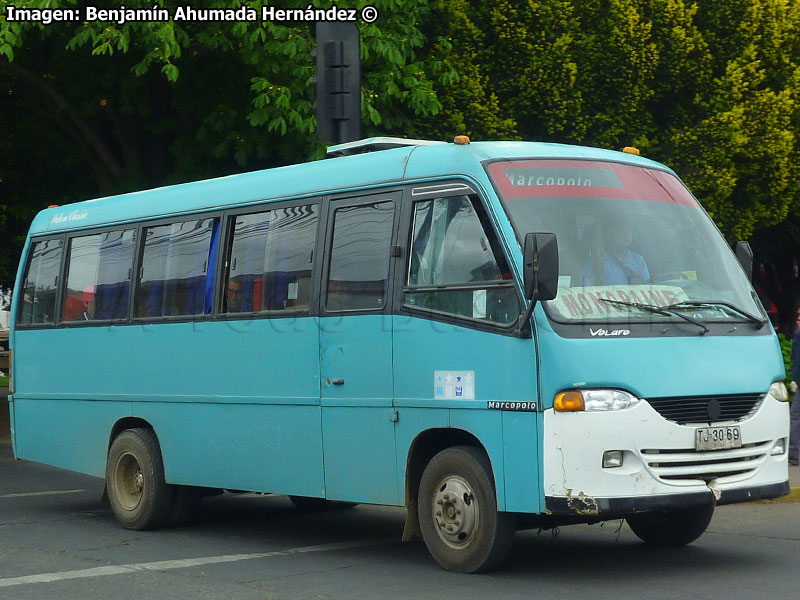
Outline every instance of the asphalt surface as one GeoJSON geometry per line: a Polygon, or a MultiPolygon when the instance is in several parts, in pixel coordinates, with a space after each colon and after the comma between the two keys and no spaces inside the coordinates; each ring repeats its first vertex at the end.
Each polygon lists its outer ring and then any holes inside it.
{"type": "Polygon", "coordinates": [[[250,599],[341,598],[536,598],[651,599],[796,597],[797,582],[794,578],[800,547],[800,503],[778,502],[719,507],[707,533],[689,547],[663,550],[643,545],[622,522],[564,527],[556,538],[549,532],[519,532],[507,564],[495,573],[472,576],[452,574],[438,568],[420,543],[402,544],[403,510],[373,506],[321,513],[300,513],[285,497],[229,494],[206,500],[200,519],[184,527],[148,532],[127,531],[118,525],[107,506],[98,501],[103,481],[42,465],[12,460],[9,443],[0,443],[0,599],[170,598],[174,600],[210,598],[250,599]]]}

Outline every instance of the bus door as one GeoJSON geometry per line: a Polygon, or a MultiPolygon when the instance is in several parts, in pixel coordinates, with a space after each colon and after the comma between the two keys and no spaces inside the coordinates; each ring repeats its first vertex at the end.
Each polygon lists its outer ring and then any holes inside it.
{"type": "Polygon", "coordinates": [[[330,201],[326,243],[327,252],[320,297],[320,355],[324,466],[327,499],[374,503],[398,504],[398,495],[395,462],[392,355],[391,298],[390,284],[394,261],[390,259],[400,193],[385,193],[330,201]]]}

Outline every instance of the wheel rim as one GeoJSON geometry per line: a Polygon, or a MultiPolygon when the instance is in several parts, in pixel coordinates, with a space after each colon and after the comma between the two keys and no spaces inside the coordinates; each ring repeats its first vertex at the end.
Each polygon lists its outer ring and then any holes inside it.
{"type": "Polygon", "coordinates": [[[432,511],[437,533],[443,542],[450,547],[456,549],[463,549],[471,543],[475,536],[479,525],[480,507],[471,486],[468,481],[458,475],[449,475],[442,480],[433,499],[432,511]]]}
{"type": "Polygon", "coordinates": [[[117,459],[114,468],[114,476],[113,480],[115,495],[121,506],[126,510],[131,511],[136,509],[141,501],[143,495],[144,485],[144,477],[142,469],[137,459],[133,454],[127,452],[120,455],[117,459]]]}

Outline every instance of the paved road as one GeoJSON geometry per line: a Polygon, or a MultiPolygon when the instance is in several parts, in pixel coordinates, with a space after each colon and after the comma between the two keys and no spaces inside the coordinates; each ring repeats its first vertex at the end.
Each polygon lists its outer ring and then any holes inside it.
{"type": "Polygon", "coordinates": [[[12,461],[9,444],[0,442],[0,599],[168,598],[179,599],[420,598],[619,598],[790,598],[798,596],[797,565],[800,554],[800,502],[719,507],[708,533],[687,549],[657,550],[641,545],[625,525],[617,532],[619,522],[598,526],[563,527],[558,535],[519,532],[510,561],[500,572],[467,577],[444,572],[434,565],[422,545],[400,543],[404,512],[398,509],[367,507],[309,515],[295,511],[285,497],[229,494],[206,500],[202,518],[191,526],[154,532],[131,532],[118,527],[108,508],[99,502],[102,481],[41,465],[12,461]]]}

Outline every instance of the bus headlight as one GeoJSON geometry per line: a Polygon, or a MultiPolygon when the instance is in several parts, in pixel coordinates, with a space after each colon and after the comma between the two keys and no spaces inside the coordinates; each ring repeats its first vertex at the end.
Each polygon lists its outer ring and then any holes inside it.
{"type": "Polygon", "coordinates": [[[784,402],[788,402],[789,398],[789,394],[783,381],[778,381],[771,384],[768,393],[775,399],[784,402]]]}
{"type": "Polygon", "coordinates": [[[641,400],[626,391],[611,389],[587,389],[585,390],[570,390],[559,392],[554,398],[554,410],[561,412],[588,411],[610,411],[627,409],[637,404],[641,400]]]}

